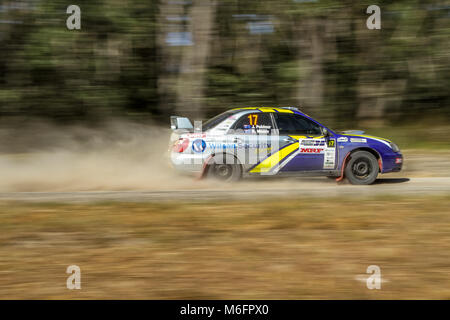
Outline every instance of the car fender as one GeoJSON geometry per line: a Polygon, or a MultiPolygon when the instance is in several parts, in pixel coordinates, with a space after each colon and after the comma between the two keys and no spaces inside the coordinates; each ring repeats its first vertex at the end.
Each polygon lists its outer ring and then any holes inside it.
{"type": "Polygon", "coordinates": [[[341,175],[335,180],[337,181],[341,181],[344,177],[344,172],[346,165],[351,158],[351,154],[352,154],[357,151],[367,151],[373,154],[377,159],[379,167],[379,171],[382,172],[383,170],[383,159],[380,153],[377,149],[370,145],[364,144],[365,145],[359,144],[358,145],[350,146],[350,148],[346,148],[345,152],[342,154],[345,154],[341,163],[341,165],[340,169],[341,175]]]}
{"type": "Polygon", "coordinates": [[[208,156],[203,164],[202,170],[201,170],[200,174],[199,179],[202,179],[207,176],[205,175],[207,174],[208,166],[213,164],[214,163],[213,159],[218,156],[231,157],[235,159],[236,160],[236,164],[240,165],[242,168],[242,163],[236,155],[228,152],[218,152],[216,153],[212,153],[208,156]]]}

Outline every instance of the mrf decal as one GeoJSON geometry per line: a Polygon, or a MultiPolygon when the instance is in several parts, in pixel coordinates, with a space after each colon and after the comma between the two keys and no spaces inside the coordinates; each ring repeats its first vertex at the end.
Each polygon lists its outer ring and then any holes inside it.
{"type": "Polygon", "coordinates": [[[317,160],[322,162],[321,166],[324,169],[335,169],[336,153],[336,143],[335,139],[330,139],[326,141],[325,139],[312,139],[308,138],[306,139],[300,139],[299,150],[300,154],[305,155],[321,155],[321,157],[317,160]]]}
{"type": "Polygon", "coordinates": [[[320,154],[324,153],[326,147],[325,146],[325,140],[313,139],[301,139],[300,142],[299,146],[300,150],[300,153],[305,154],[320,154]]]}

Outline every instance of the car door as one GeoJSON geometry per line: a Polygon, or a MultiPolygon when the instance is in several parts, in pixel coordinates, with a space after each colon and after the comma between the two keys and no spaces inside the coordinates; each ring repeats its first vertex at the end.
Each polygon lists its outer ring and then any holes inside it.
{"type": "Polygon", "coordinates": [[[274,117],[279,133],[280,144],[287,141],[294,143],[298,143],[298,150],[294,153],[284,162],[279,170],[282,172],[297,171],[307,171],[330,170],[335,169],[335,164],[336,154],[335,150],[336,144],[334,138],[329,139],[324,137],[320,126],[311,120],[299,114],[275,113],[274,117]]]}
{"type": "Polygon", "coordinates": [[[253,168],[270,156],[274,151],[278,150],[278,136],[272,136],[273,130],[273,120],[270,113],[258,112],[251,112],[243,115],[238,119],[232,127],[227,136],[228,141],[233,142],[235,147],[236,156],[247,171],[253,168]]]}

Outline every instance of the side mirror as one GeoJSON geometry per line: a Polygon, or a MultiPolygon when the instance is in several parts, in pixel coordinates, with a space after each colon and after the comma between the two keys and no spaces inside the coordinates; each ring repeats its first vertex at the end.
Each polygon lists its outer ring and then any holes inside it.
{"type": "Polygon", "coordinates": [[[328,137],[330,135],[328,129],[324,127],[322,128],[322,132],[324,136],[324,137],[328,137]]]}

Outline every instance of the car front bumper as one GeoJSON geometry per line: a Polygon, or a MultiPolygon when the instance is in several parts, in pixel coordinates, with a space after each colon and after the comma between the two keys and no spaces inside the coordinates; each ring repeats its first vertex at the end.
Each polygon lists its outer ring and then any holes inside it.
{"type": "Polygon", "coordinates": [[[383,158],[383,168],[382,173],[398,172],[402,170],[402,168],[404,160],[403,155],[400,153],[394,153],[390,155],[383,158]]]}

